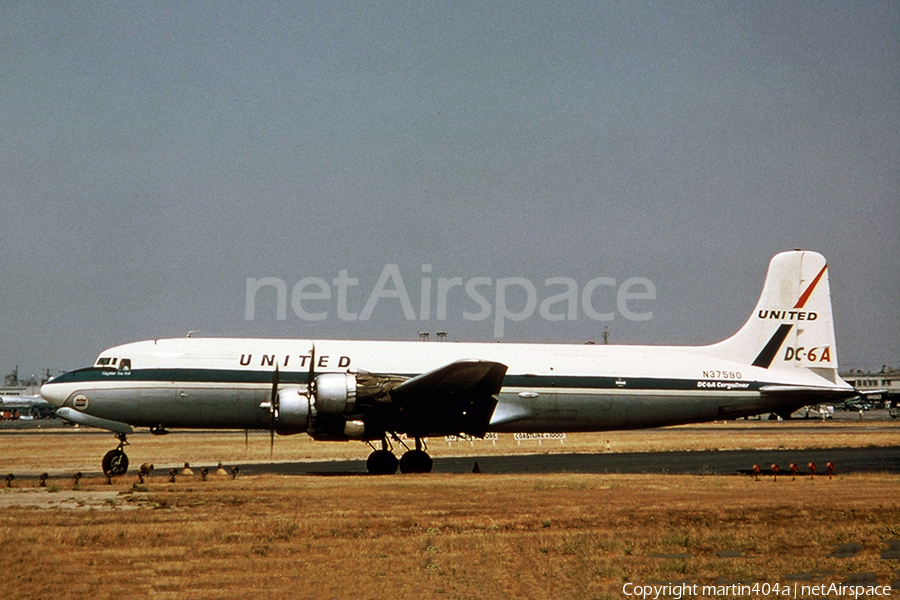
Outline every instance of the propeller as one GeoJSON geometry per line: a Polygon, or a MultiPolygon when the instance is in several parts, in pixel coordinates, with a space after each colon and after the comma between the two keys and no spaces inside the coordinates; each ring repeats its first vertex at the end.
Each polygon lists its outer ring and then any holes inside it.
{"type": "Polygon", "coordinates": [[[315,368],[315,346],[313,343],[310,354],[311,355],[310,360],[308,373],[307,386],[308,398],[312,401],[313,393],[313,389],[315,374],[314,370],[315,368]]]}
{"type": "Polygon", "coordinates": [[[276,363],[274,374],[270,402],[270,457],[273,457],[274,447],[274,439],[276,423],[279,407],[278,389],[279,383],[279,369],[276,363]]]}
{"type": "MultiPolygon", "coordinates": [[[[270,457],[272,457],[274,452],[274,439],[276,427],[276,423],[279,415],[279,397],[278,393],[279,381],[279,368],[276,363],[273,378],[270,402],[270,457]]],[[[311,353],[308,374],[307,388],[308,398],[312,398],[315,374],[314,370],[315,364],[315,347],[313,343],[311,353]]]]}

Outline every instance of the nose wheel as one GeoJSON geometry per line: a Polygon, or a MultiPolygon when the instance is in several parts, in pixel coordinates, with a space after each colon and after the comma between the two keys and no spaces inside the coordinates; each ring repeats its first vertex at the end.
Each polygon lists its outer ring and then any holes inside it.
{"type": "Polygon", "coordinates": [[[111,450],[105,454],[101,462],[103,473],[109,476],[116,476],[126,474],[129,462],[123,447],[128,444],[126,439],[126,435],[121,433],[116,436],[119,441],[119,445],[115,449],[111,450]]]}

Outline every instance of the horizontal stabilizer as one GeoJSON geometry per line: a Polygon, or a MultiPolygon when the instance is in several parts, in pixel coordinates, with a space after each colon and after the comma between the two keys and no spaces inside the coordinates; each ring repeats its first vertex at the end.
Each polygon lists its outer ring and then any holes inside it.
{"type": "Polygon", "coordinates": [[[851,388],[845,389],[811,387],[770,385],[761,387],[760,390],[764,398],[776,398],[786,400],[791,400],[795,399],[802,402],[802,404],[813,404],[825,401],[841,401],[858,395],[857,391],[851,388]]]}

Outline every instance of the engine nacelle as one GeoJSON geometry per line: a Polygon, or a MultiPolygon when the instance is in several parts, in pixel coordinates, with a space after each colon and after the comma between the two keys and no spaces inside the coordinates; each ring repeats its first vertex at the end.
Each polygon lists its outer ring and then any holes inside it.
{"type": "Polygon", "coordinates": [[[356,405],[357,387],[356,375],[349,373],[330,373],[320,375],[315,378],[314,405],[317,414],[338,415],[353,411],[356,405]]]}
{"type": "Polygon", "coordinates": [[[305,388],[299,388],[294,387],[281,389],[278,393],[278,430],[306,430],[310,423],[311,413],[309,397],[307,397],[305,388]]]}
{"type": "Polygon", "coordinates": [[[279,434],[287,435],[305,432],[317,439],[366,439],[365,420],[349,416],[356,407],[357,389],[361,389],[364,400],[368,389],[364,380],[358,384],[356,374],[323,374],[316,378],[312,399],[308,397],[306,387],[294,387],[284,388],[278,391],[278,413],[276,429],[279,434]]]}
{"type": "MultiPolygon", "coordinates": [[[[367,439],[371,432],[367,431],[366,424],[372,416],[376,417],[389,407],[391,400],[390,391],[406,379],[398,376],[377,376],[364,372],[323,373],[314,379],[311,397],[305,387],[284,388],[278,392],[278,409],[277,432],[287,434],[305,432],[316,439],[344,440],[349,439],[367,439]]],[[[376,432],[376,439],[382,436],[384,432],[376,432]]]]}

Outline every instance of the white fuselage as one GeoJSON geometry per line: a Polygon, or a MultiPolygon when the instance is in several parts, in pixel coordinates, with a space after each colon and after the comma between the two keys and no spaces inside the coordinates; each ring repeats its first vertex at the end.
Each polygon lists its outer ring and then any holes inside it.
{"type": "Polygon", "coordinates": [[[311,350],[315,348],[313,376],[351,371],[412,377],[461,359],[492,361],[508,366],[489,427],[490,431],[531,432],[595,431],[651,427],[732,418],[768,412],[790,412],[805,402],[770,398],[760,391],[764,386],[793,386],[828,389],[847,386],[828,381],[809,369],[756,367],[716,357],[711,346],[695,347],[315,340],[215,338],[181,338],[137,342],[108,349],[97,360],[105,366],[70,372],[46,384],[41,393],[57,406],[68,406],[98,418],[140,426],[178,428],[269,428],[270,415],[266,402],[271,393],[276,365],[280,389],[292,386],[304,391],[310,371],[311,350]]]}

